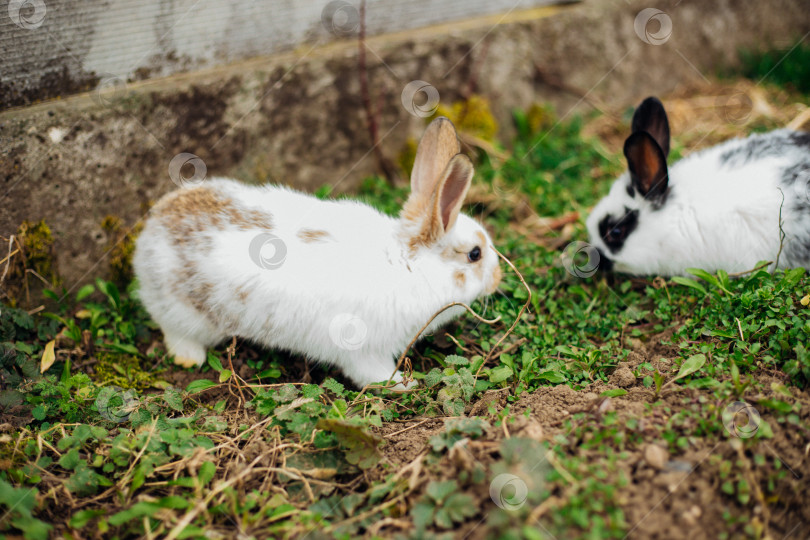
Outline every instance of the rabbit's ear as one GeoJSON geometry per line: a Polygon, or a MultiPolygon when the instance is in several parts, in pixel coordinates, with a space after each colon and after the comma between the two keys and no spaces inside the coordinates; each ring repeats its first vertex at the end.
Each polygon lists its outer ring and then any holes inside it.
{"type": "Polygon", "coordinates": [[[444,117],[438,117],[429,124],[418,146],[416,155],[411,175],[411,185],[412,195],[421,198],[427,198],[431,196],[437,183],[442,177],[442,173],[447,167],[451,159],[460,152],[460,147],[454,126],[450,120],[444,117]]]}
{"type": "Polygon", "coordinates": [[[434,205],[434,219],[441,227],[440,234],[449,230],[454,226],[473,178],[474,170],[471,160],[465,154],[456,154],[447,166],[437,187],[434,205]]]}
{"type": "Polygon", "coordinates": [[[644,197],[655,202],[662,202],[663,195],[667,192],[668,184],[668,172],[665,155],[662,149],[653,137],[647,131],[639,131],[634,133],[625,141],[624,154],[627,158],[632,184],[644,197]]]}
{"type": "Polygon", "coordinates": [[[413,250],[420,246],[431,246],[455,225],[458,216],[471,182],[474,172],[472,163],[468,157],[462,154],[457,154],[450,159],[444,171],[440,173],[433,192],[426,198],[419,197],[415,198],[413,194],[404,207],[401,215],[408,244],[413,250]]]}
{"type": "Polygon", "coordinates": [[[668,156],[670,147],[670,130],[667,116],[663,104],[655,97],[647,97],[639,106],[636,110],[633,117],[631,126],[633,135],[637,132],[646,132],[652,136],[663,152],[665,158],[668,156]]]}

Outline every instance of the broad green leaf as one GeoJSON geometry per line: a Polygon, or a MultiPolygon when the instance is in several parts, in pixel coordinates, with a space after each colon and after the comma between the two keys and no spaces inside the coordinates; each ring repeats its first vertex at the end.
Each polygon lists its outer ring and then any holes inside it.
{"type": "Polygon", "coordinates": [[[164,390],[163,398],[166,403],[173,409],[179,412],[183,413],[183,401],[181,393],[176,389],[170,386],[164,390]]]}
{"type": "Polygon", "coordinates": [[[763,399],[756,402],[760,405],[783,413],[788,413],[792,411],[793,407],[791,404],[780,400],[772,399],[763,399]]]}
{"type": "Polygon", "coordinates": [[[221,362],[219,358],[209,351],[207,358],[207,362],[210,367],[215,371],[220,372],[224,369],[221,362]]]}
{"type": "Polygon", "coordinates": [[[81,461],[78,448],[74,448],[69,451],[61,456],[58,462],[61,467],[68,470],[72,470],[76,468],[81,461]]]}
{"type": "Polygon", "coordinates": [[[535,374],[534,377],[539,380],[545,380],[552,383],[557,384],[562,383],[566,381],[566,377],[559,371],[553,370],[548,370],[535,374]]]}
{"type": "Polygon", "coordinates": [[[31,413],[33,417],[37,420],[41,421],[45,419],[47,415],[47,410],[45,406],[41,405],[38,405],[32,409],[31,413]]]}
{"type": "Polygon", "coordinates": [[[454,480],[450,480],[446,481],[431,481],[428,486],[426,492],[433,500],[440,504],[453,493],[458,490],[458,483],[454,480]]]}
{"type": "Polygon", "coordinates": [[[431,388],[437,385],[442,380],[443,374],[438,368],[434,368],[426,374],[424,381],[427,388],[431,388]]]}
{"type": "Polygon", "coordinates": [[[453,521],[446,508],[437,508],[434,517],[434,521],[437,526],[444,529],[449,529],[453,527],[453,521]]]}
{"type": "Polygon", "coordinates": [[[191,382],[186,389],[187,394],[195,394],[214,387],[218,385],[210,380],[204,379],[200,379],[191,382]]]}
{"type": "Polygon", "coordinates": [[[184,540],[187,538],[206,538],[210,534],[210,530],[208,530],[195,526],[191,525],[187,525],[177,536],[178,540],[184,540]]]}
{"type": "Polygon", "coordinates": [[[447,355],[445,358],[445,362],[449,365],[463,366],[467,366],[471,363],[467,358],[457,355],[447,355]]]}
{"type": "Polygon", "coordinates": [[[623,389],[617,388],[618,389],[613,389],[602,392],[600,395],[604,397],[617,397],[626,395],[628,393],[627,391],[623,389]]]}
{"type": "Polygon", "coordinates": [[[512,368],[506,365],[499,365],[489,370],[489,379],[493,384],[497,384],[504,381],[508,379],[512,376],[513,372],[512,368]]]}
{"type": "Polygon", "coordinates": [[[727,294],[732,295],[733,293],[724,286],[717,277],[702,269],[696,268],[687,268],[686,271],[710,283],[716,287],[722,290],[727,294]]]}
{"type": "Polygon", "coordinates": [[[198,473],[198,477],[202,485],[207,485],[213,478],[215,474],[216,470],[216,466],[213,462],[207,461],[201,465],[198,473]]]}
{"type": "Polygon", "coordinates": [[[37,502],[38,490],[35,488],[16,488],[4,480],[0,478],[0,505],[4,505],[8,508],[12,508],[17,512],[25,516],[30,516],[37,502]]]}
{"type": "Polygon", "coordinates": [[[145,516],[152,516],[162,508],[157,504],[146,502],[138,502],[128,509],[122,511],[112,515],[108,520],[111,525],[115,526],[119,526],[131,520],[145,516]]]}
{"type": "Polygon", "coordinates": [[[689,375],[701,369],[705,365],[706,357],[704,354],[698,354],[690,357],[682,364],[675,379],[679,379],[689,375]]]}
{"type": "Polygon", "coordinates": [[[25,540],[48,540],[52,527],[53,526],[33,517],[18,517],[11,520],[11,524],[15,527],[23,531],[25,540]]]}
{"type": "Polygon", "coordinates": [[[474,515],[478,512],[475,502],[470,495],[462,493],[453,493],[448,497],[443,506],[444,509],[453,522],[461,522],[474,515]]]}
{"type": "Polygon", "coordinates": [[[77,512],[70,518],[69,523],[70,527],[76,529],[82,529],[88,522],[96,517],[106,514],[106,511],[102,510],[82,510],[77,512]]]}
{"type": "Polygon", "coordinates": [[[281,371],[277,368],[270,368],[257,373],[256,377],[262,379],[277,379],[281,377],[281,371]]]}
{"type": "Polygon", "coordinates": [[[328,378],[323,382],[322,386],[327,389],[339,396],[345,395],[345,388],[343,384],[339,382],[332,378],[328,378]]]}
{"type": "Polygon", "coordinates": [[[701,284],[694,280],[689,278],[679,276],[675,276],[671,278],[673,282],[683,286],[689,287],[698,291],[705,295],[707,292],[701,284]]]}
{"type": "Polygon", "coordinates": [[[95,287],[91,284],[87,284],[79,289],[76,295],[76,302],[80,302],[90,295],[95,291],[95,287]]]}
{"type": "Polygon", "coordinates": [[[112,307],[116,310],[120,309],[120,295],[118,289],[112,282],[108,282],[98,278],[96,280],[96,284],[99,290],[103,292],[107,297],[112,307]]]}
{"type": "Polygon", "coordinates": [[[435,506],[429,502],[425,501],[421,502],[417,502],[412,508],[411,513],[415,526],[417,530],[423,530],[433,524],[435,506]]]}
{"type": "Polygon", "coordinates": [[[146,477],[146,472],[145,467],[139,465],[139,466],[134,469],[131,485],[131,489],[134,491],[138,489],[145,483],[146,477]]]}
{"type": "Polygon", "coordinates": [[[72,493],[81,497],[91,495],[97,492],[100,475],[96,474],[93,469],[88,466],[86,462],[80,461],[74,472],[64,483],[65,487],[72,493]]]}
{"type": "Polygon", "coordinates": [[[203,423],[200,429],[204,432],[220,432],[228,430],[228,423],[223,417],[214,415],[216,416],[208,416],[204,418],[203,423]]]}
{"type": "Polygon", "coordinates": [[[109,348],[116,351],[134,355],[140,355],[140,351],[133,345],[126,343],[120,344],[122,343],[112,343],[106,346],[110,347],[109,348]]]}

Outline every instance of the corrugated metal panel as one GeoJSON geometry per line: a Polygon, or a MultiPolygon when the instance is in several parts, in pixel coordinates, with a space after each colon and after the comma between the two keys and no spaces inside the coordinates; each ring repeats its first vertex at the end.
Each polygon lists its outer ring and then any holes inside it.
{"type": "MultiPolygon", "coordinates": [[[[127,80],[148,78],[291,49],[305,43],[320,43],[351,36],[357,27],[359,2],[315,0],[242,0],[4,0],[0,5],[0,109],[95,86],[99,80],[111,75],[127,80]]],[[[554,0],[367,0],[367,29],[369,35],[399,31],[489,14],[503,13],[553,3],[554,0]]]]}

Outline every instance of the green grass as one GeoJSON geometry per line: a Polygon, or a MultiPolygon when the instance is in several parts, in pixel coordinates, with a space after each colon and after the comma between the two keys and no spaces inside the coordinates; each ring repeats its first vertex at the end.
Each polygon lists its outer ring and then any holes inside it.
{"type": "Polygon", "coordinates": [[[801,43],[790,49],[756,51],[758,50],[740,50],[740,57],[741,65],[740,74],[758,83],[766,83],[778,85],[810,96],[810,44],[801,43]]]}
{"type": "MultiPolygon", "coordinates": [[[[339,373],[316,371],[314,384],[294,384],[300,372],[282,354],[240,346],[235,363],[249,366],[251,387],[236,388],[225,347],[212,353],[197,380],[178,382],[162,348],[150,346],[160,335],[134,297],[135,285],[123,291],[102,279],[55,304],[51,313],[33,315],[4,306],[0,323],[0,399],[6,410],[27,419],[0,438],[0,506],[5,512],[0,527],[37,540],[55,532],[70,537],[163,537],[183,523],[182,538],[203,538],[207,530],[231,536],[236,528],[253,537],[302,537],[311,534],[354,539],[388,517],[391,527],[378,534],[414,538],[451,537],[474,530],[491,538],[544,538],[546,531],[560,538],[621,538],[637,524],[628,520],[624,494],[634,488],[628,462],[649,443],[661,444],[673,458],[708,447],[722,448],[705,461],[700,472],[716,479],[715,499],[726,508],[725,525],[734,537],[760,538],[763,519],[749,517],[792,508],[784,493],[798,485],[764,444],[790,430],[808,434],[807,413],[795,387],[806,388],[810,377],[808,309],[799,302],[810,290],[804,269],[770,274],[761,270],[736,280],[696,272],[695,280],[630,280],[598,274],[583,280],[567,273],[558,252],[528,242],[512,229],[510,206],[469,208],[471,215],[486,215],[499,247],[520,270],[533,293],[529,310],[503,347],[522,343],[487,366],[481,364],[526,300],[527,293],[514,273],[505,272],[501,293],[489,300],[484,317],[502,316],[504,324],[490,328],[468,318],[448,329],[465,349],[429,339],[411,355],[421,389],[408,395],[359,393],[342,384],[339,373]],[[603,393],[595,409],[573,410],[561,422],[543,424],[544,438],[504,434],[535,414],[525,400],[559,385],[603,393]],[[422,442],[421,460],[404,474],[384,436],[410,425],[401,421],[465,416],[471,406],[487,395],[503,395],[503,405],[484,407],[483,418],[453,419],[422,442]],[[753,438],[731,438],[722,427],[722,407],[741,398],[755,405],[764,422],[753,438]],[[629,391],[609,382],[619,363],[660,341],[671,352],[667,366],[650,358],[632,367],[639,382],[629,391]],[[500,509],[489,497],[490,482],[500,474],[515,474],[529,491],[515,510],[500,509]],[[41,376],[38,368],[48,345],[59,333],[54,364],[41,376]],[[630,414],[621,404],[634,395],[643,412],[630,414]],[[534,514],[550,501],[550,510],[534,514]]],[[[500,166],[483,159],[476,178],[506,197],[520,196],[543,217],[578,210],[583,218],[621,170],[621,160],[580,135],[581,119],[535,133],[519,113],[513,156],[500,166]]],[[[365,182],[358,196],[391,214],[408,193],[373,177],[365,182]]],[[[575,226],[574,239],[587,240],[582,221],[575,226]]]]}

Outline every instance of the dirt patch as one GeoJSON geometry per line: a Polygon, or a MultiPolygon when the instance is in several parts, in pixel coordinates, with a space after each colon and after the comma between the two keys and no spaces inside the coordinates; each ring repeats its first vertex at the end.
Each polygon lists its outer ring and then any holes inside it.
{"type": "MultiPolygon", "coordinates": [[[[619,424],[637,420],[638,442],[625,448],[625,457],[616,464],[627,481],[617,498],[631,527],[628,538],[716,538],[724,533],[734,537],[744,534],[744,529],[752,524],[762,530],[765,523],[775,538],[794,533],[798,539],[810,534],[810,511],[802,484],[810,471],[808,456],[807,433],[777,422],[764,409],[759,412],[773,431],[772,438],[758,440],[756,445],[743,445],[746,441],[722,433],[715,443],[710,439],[690,439],[684,449],[674,448],[660,437],[672,426],[684,421],[683,427],[704,421],[717,427],[721,422],[719,415],[721,404],[716,404],[714,417],[706,417],[700,404],[714,401],[710,392],[687,389],[667,394],[655,405],[654,393],[637,382],[623,396],[610,398],[600,397],[603,392],[623,388],[617,384],[594,383],[577,392],[565,386],[540,389],[519,399],[511,408],[517,414],[529,410],[545,431],[545,440],[552,440],[555,434],[571,437],[577,426],[601,422],[605,412],[616,412],[619,424]],[[762,497],[767,484],[777,482],[777,494],[755,508],[754,515],[737,519],[746,509],[727,493],[729,479],[724,476],[724,465],[732,462],[743,463],[746,474],[736,482],[745,481],[751,488],[751,497],[762,497]],[[663,448],[664,457],[661,463],[649,464],[645,451],[651,444],[663,448]]],[[[810,393],[791,388],[795,400],[801,404],[803,422],[810,414],[810,393]]],[[[766,388],[778,381],[767,374],[754,376],[766,388]]],[[[575,456],[581,445],[589,441],[586,437],[566,447],[575,456]]],[[[745,396],[749,402],[778,397],[774,392],[767,395],[745,396]]]]}
{"type": "Polygon", "coordinates": [[[401,423],[387,423],[377,432],[387,440],[383,450],[386,458],[396,465],[404,465],[413,462],[420,454],[424,452],[430,438],[444,430],[446,418],[439,417],[428,419],[419,418],[401,423]]]}
{"type": "MultiPolygon", "coordinates": [[[[403,423],[387,423],[378,431],[387,441],[382,452],[398,468],[429,468],[431,476],[422,477],[422,493],[430,480],[468,478],[478,466],[488,469],[499,459],[503,441],[511,436],[537,440],[571,458],[598,465],[602,463],[619,486],[613,502],[620,507],[627,524],[627,538],[741,538],[764,533],[773,538],[806,538],[810,532],[810,514],[805,487],[810,468],[808,433],[804,426],[810,418],[810,392],[791,387],[789,400],[783,392],[784,378],[765,372],[751,374],[761,390],[742,394],[739,399],[754,405],[762,417],[758,428],[771,432],[765,437],[748,438],[730,430],[722,413],[730,404],[718,400],[711,390],[671,385],[658,396],[633,371],[647,361],[670,379],[677,366],[671,359],[677,356],[667,334],[655,336],[619,364],[608,382],[594,382],[577,391],[565,385],[540,388],[507,404],[498,391],[487,392],[468,410],[488,419],[491,425],[481,437],[466,438],[440,456],[430,450],[430,437],[444,433],[447,418],[413,418],[403,423]],[[765,404],[778,399],[798,404],[795,425],[779,422],[765,404]],[[508,406],[508,416],[499,421],[508,406]]],[[[552,489],[537,515],[549,515],[563,508],[590,478],[584,478],[552,489]]],[[[491,503],[488,484],[471,484],[463,488],[485,510],[491,503]]],[[[465,522],[457,532],[476,539],[494,531],[465,522]]]]}

